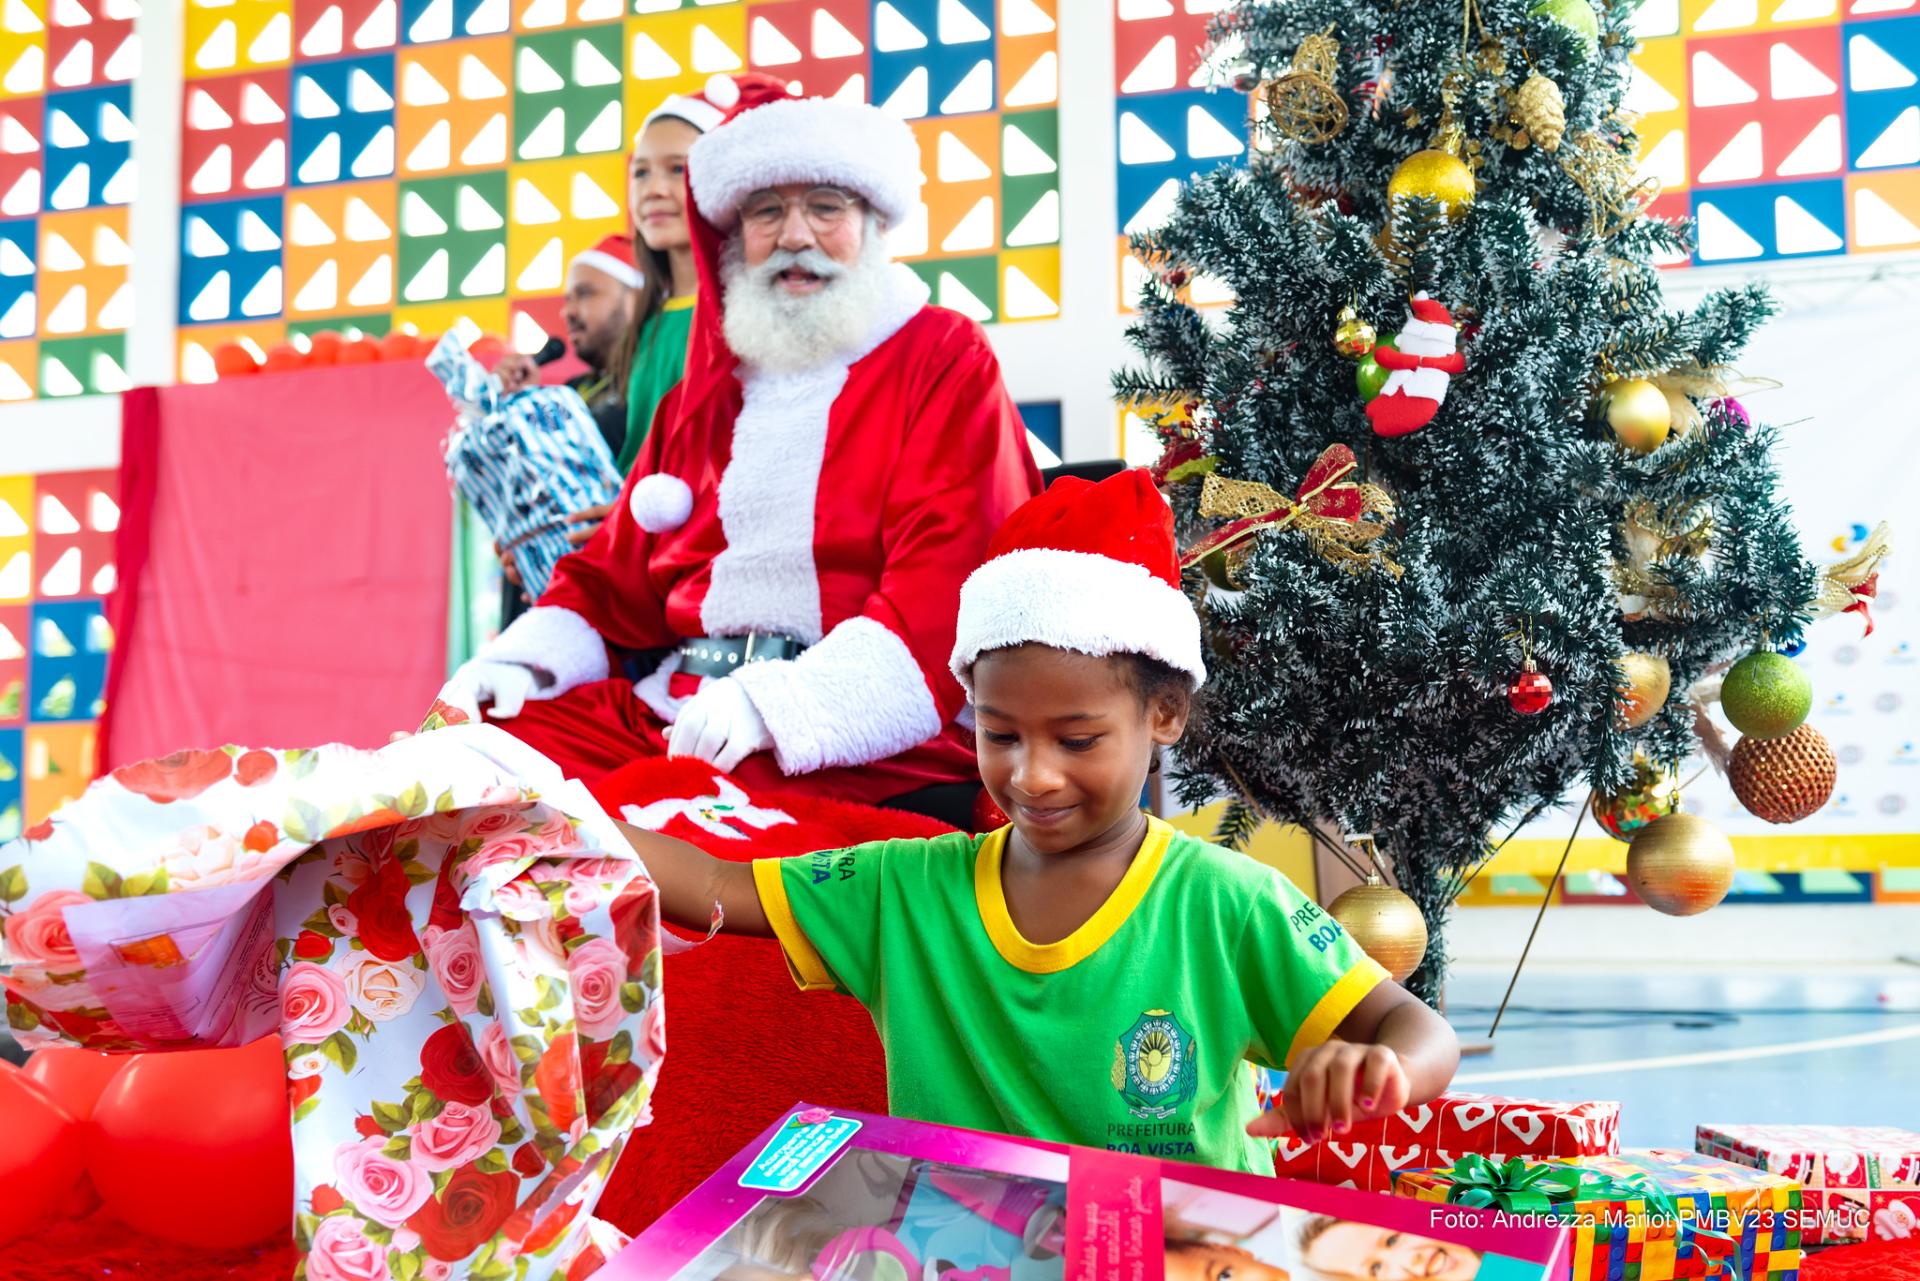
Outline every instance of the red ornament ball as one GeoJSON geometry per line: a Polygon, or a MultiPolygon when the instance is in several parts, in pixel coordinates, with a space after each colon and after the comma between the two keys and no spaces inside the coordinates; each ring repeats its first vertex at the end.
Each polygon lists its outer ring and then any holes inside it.
{"type": "Polygon", "coordinates": [[[1508,701],[1513,711],[1522,715],[1535,715],[1546,709],[1551,704],[1553,696],[1553,686],[1546,674],[1537,670],[1530,662],[1526,669],[1509,684],[1508,691],[1508,701]]]}

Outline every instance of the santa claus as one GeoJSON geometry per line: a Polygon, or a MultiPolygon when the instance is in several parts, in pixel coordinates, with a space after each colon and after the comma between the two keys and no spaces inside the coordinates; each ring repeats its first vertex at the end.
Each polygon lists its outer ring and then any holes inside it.
{"type": "Polygon", "coordinates": [[[688,175],[700,296],[684,380],[665,400],[613,514],[586,547],[562,561],[540,602],[457,671],[441,695],[448,704],[494,719],[589,783],[634,759],[666,753],[702,758],[742,780],[870,803],[975,776],[970,734],[957,722],[965,697],[947,670],[960,583],[981,560],[992,532],[1040,483],[987,336],[974,321],[928,303],[925,285],[887,252],[883,234],[913,211],[921,178],[919,149],[909,126],[869,105],[792,95],[774,79],[744,75],[708,86],[728,115],[690,149],[688,175]],[[635,655],[663,655],[636,683],[622,669],[635,655]]]}

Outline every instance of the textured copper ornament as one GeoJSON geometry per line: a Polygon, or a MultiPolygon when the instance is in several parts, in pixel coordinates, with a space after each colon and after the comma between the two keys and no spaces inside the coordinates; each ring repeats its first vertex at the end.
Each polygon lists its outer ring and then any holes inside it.
{"type": "Polygon", "coordinates": [[[1733,749],[1727,769],[1731,788],[1746,810],[1771,823],[1784,824],[1800,821],[1819,810],[1831,796],[1837,780],[1837,759],[1825,736],[1806,722],[1784,736],[1768,739],[1743,737],[1733,749]]]}

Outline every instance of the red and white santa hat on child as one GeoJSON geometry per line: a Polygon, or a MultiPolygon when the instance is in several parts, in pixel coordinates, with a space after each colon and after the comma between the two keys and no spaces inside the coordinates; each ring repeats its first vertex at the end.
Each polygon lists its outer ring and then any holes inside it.
{"type": "Polygon", "coordinates": [[[636,264],[630,237],[616,234],[607,236],[592,248],[583,251],[574,257],[571,265],[590,267],[633,289],[641,288],[644,276],[636,264]]]}
{"type": "MultiPolygon", "coordinates": [[[[705,92],[690,94],[670,94],[644,116],[640,129],[634,135],[635,147],[645,129],[660,119],[677,119],[691,125],[702,134],[709,132],[724,120],[728,108],[711,100],[705,92]]],[[[725,77],[715,77],[726,81],[731,87],[732,81],[725,77]]]]}
{"type": "Polygon", "coordinates": [[[1096,483],[1065,476],[1015,511],[990,541],[987,560],[962,585],[951,671],[971,695],[971,669],[981,653],[1032,642],[1098,656],[1126,653],[1144,654],[1187,674],[1196,689],[1206,678],[1198,616],[1182,591],[1171,510],[1145,470],[1136,467],[1096,483]]]}
{"type": "Polygon", "coordinates": [[[900,224],[915,207],[922,178],[919,147],[908,124],[872,105],[839,99],[793,96],[781,82],[764,75],[752,74],[710,79],[702,97],[727,111],[724,119],[694,143],[689,153],[689,182],[700,213],[721,231],[730,231],[737,223],[739,206],[747,196],[773,186],[800,182],[843,187],[864,199],[888,228],[900,224]]]}

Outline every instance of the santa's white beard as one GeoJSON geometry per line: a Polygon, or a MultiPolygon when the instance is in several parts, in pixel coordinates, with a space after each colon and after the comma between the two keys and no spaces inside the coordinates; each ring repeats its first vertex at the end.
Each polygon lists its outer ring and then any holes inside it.
{"type": "Polygon", "coordinates": [[[747,365],[772,372],[790,372],[814,368],[864,346],[890,293],[894,268],[877,221],[869,213],[859,257],[851,266],[839,263],[818,249],[795,251],[776,249],[760,265],[747,266],[739,235],[729,237],[722,250],[723,330],[730,349],[747,365]],[[813,294],[788,294],[775,277],[794,266],[815,274],[823,283],[813,294]]]}

